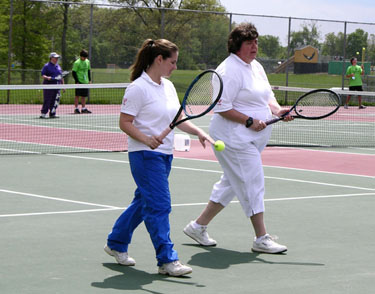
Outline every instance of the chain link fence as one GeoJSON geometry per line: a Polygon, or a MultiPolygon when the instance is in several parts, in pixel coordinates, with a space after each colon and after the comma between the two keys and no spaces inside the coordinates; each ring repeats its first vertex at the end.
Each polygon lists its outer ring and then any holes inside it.
{"type": "MultiPolygon", "coordinates": [[[[127,69],[132,63],[141,42],[147,38],[167,38],[177,43],[180,49],[179,68],[195,70],[216,67],[226,56],[226,41],[228,33],[236,24],[246,21],[254,23],[260,34],[258,59],[262,64],[269,75],[280,75],[277,80],[280,85],[291,85],[290,74],[309,74],[313,73],[339,76],[334,85],[327,78],[327,83],[320,81],[321,86],[345,86],[345,69],[348,61],[353,55],[366,64],[367,84],[372,84],[373,65],[375,61],[375,23],[367,23],[322,19],[231,13],[223,9],[216,11],[185,9],[177,9],[161,7],[143,7],[117,3],[93,3],[60,1],[26,0],[25,3],[38,3],[52,9],[56,14],[55,31],[47,36],[47,51],[41,54],[47,56],[48,52],[56,51],[62,54],[62,66],[69,71],[81,48],[88,49],[91,62],[94,82],[116,82],[127,81],[128,74],[118,69],[127,69]],[[313,63],[308,59],[313,57],[303,51],[311,48],[317,52],[313,63]],[[297,50],[302,50],[301,54],[306,56],[306,60],[296,60],[297,50]],[[355,37],[362,34],[367,40],[351,40],[351,36],[355,37]],[[276,39],[278,43],[272,43],[267,47],[265,42],[276,39]],[[365,57],[362,50],[365,46],[368,50],[365,57]],[[329,71],[335,65],[336,71],[329,71]],[[65,20],[69,26],[64,27],[65,20]]],[[[6,68],[0,69],[0,84],[41,84],[40,69],[23,69],[19,61],[13,59],[6,68]]],[[[13,33],[19,31],[18,23],[13,23],[13,33]]],[[[293,82],[293,86],[305,86],[303,81],[293,82]]],[[[14,45],[9,44],[9,50],[15,51],[14,45]]],[[[21,12],[14,10],[14,16],[21,12]]]]}

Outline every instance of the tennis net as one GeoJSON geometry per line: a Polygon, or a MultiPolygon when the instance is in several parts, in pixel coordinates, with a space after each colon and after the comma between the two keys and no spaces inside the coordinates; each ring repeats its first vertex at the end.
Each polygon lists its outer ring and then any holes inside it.
{"type": "Polygon", "coordinates": [[[120,107],[127,84],[95,84],[83,85],[67,84],[65,85],[26,85],[0,86],[0,154],[43,153],[55,153],[111,151],[127,151],[127,137],[118,127],[120,107]],[[43,100],[43,90],[61,89],[60,104],[57,109],[56,114],[59,118],[40,119],[43,100]],[[89,95],[86,99],[86,107],[93,113],[89,114],[74,114],[74,100],[76,88],[89,88],[89,95]]]}
{"type": "MultiPolygon", "coordinates": [[[[347,89],[331,88],[334,91],[341,97],[342,103],[345,103],[347,96],[352,95],[347,110],[343,106],[334,114],[326,118],[317,120],[296,119],[288,123],[281,122],[274,124],[272,134],[269,145],[284,146],[307,146],[340,147],[375,147],[375,92],[361,92],[362,99],[362,103],[368,106],[364,109],[359,109],[357,95],[359,92],[348,91],[347,89]]],[[[291,87],[273,86],[272,88],[279,103],[285,106],[290,106],[294,104],[299,97],[314,89],[308,88],[297,88],[291,87]]]]}
{"type": "MultiPolygon", "coordinates": [[[[39,154],[80,152],[127,151],[127,137],[118,127],[120,107],[125,89],[128,84],[123,84],[57,85],[24,85],[0,86],[0,154],[25,154],[34,153],[39,154]],[[43,102],[43,92],[47,89],[63,89],[57,110],[58,119],[40,119],[41,106],[43,102]],[[89,114],[74,114],[74,97],[76,88],[89,88],[89,94],[87,108],[93,113],[89,114]]],[[[351,104],[348,109],[340,108],[338,112],[331,116],[320,120],[313,120],[297,119],[288,123],[280,122],[273,125],[273,130],[269,145],[282,146],[323,146],[346,147],[375,147],[375,92],[361,92],[363,103],[367,105],[367,109],[358,109],[356,96],[352,96],[351,104]]],[[[291,106],[301,95],[313,89],[273,86],[274,93],[281,104],[291,106]]],[[[200,119],[196,119],[194,123],[206,130],[209,123],[210,114],[200,119]]],[[[344,100],[350,92],[334,89],[344,100]]],[[[177,89],[182,96],[185,89],[177,89]]]]}

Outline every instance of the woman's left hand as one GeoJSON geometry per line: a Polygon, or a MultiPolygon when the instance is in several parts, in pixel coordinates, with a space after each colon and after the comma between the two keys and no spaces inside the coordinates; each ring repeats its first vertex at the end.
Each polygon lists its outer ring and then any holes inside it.
{"type": "Polygon", "coordinates": [[[201,144],[205,149],[206,147],[206,141],[211,142],[215,141],[206,133],[202,131],[197,135],[201,144]]]}
{"type": "MultiPolygon", "coordinates": [[[[289,115],[286,115],[283,119],[284,122],[288,122],[294,120],[294,119],[291,114],[287,114],[289,115]]],[[[289,111],[289,109],[282,109],[276,114],[278,117],[282,117],[281,116],[289,111]]]]}

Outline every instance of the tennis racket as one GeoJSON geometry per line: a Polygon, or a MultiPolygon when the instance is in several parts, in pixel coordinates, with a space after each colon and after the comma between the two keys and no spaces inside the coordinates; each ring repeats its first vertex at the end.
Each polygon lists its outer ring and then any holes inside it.
{"type": "Polygon", "coordinates": [[[55,80],[61,80],[71,72],[68,71],[63,71],[62,74],[55,77],[55,80]]]}
{"type": "Polygon", "coordinates": [[[313,120],[320,119],[327,117],[335,113],[339,108],[341,104],[341,98],[334,92],[330,90],[326,89],[317,89],[306,93],[300,97],[298,99],[288,112],[284,113],[281,117],[277,117],[273,119],[266,121],[266,125],[272,124],[284,119],[284,117],[291,113],[293,111],[292,117],[296,118],[300,118],[313,120]]]}
{"type": "MultiPolygon", "coordinates": [[[[175,117],[168,127],[157,137],[162,140],[177,126],[185,121],[201,117],[211,111],[220,99],[223,89],[223,83],[219,74],[213,70],[206,70],[198,75],[189,86],[185,94],[180,108],[175,117]],[[183,110],[185,115],[180,121],[179,119],[183,110]]],[[[213,145],[215,143],[210,140],[213,145]]]]}

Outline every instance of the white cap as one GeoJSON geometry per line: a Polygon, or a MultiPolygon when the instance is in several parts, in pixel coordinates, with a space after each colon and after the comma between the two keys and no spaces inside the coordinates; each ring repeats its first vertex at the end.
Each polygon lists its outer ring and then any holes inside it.
{"type": "Polygon", "coordinates": [[[60,58],[60,54],[59,56],[56,52],[52,52],[51,54],[50,52],[49,58],[60,58]]]}

